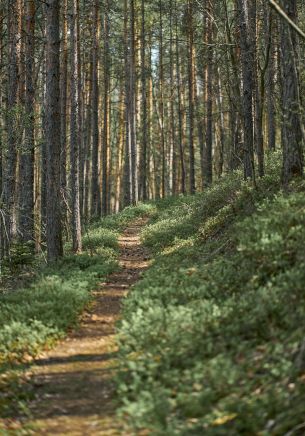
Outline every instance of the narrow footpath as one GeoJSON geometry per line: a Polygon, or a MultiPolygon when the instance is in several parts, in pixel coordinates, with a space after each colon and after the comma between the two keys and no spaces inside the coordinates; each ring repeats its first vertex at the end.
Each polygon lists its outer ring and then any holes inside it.
{"type": "Polygon", "coordinates": [[[141,274],[148,266],[149,262],[146,250],[141,246],[139,234],[142,227],[146,224],[146,219],[139,219],[127,228],[119,239],[120,251],[120,271],[110,276],[106,284],[101,284],[100,289],[94,292],[95,299],[93,305],[84,315],[79,329],[74,332],[54,350],[45,354],[41,359],[36,362],[33,372],[33,381],[38,398],[31,404],[33,435],[67,435],[71,436],[112,435],[125,435],[115,416],[115,395],[113,379],[116,366],[115,324],[120,316],[122,299],[126,296],[131,286],[137,282],[141,274]]]}

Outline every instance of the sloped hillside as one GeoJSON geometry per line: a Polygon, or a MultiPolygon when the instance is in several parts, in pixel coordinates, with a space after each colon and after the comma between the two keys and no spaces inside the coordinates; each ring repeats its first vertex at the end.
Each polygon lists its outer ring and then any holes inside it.
{"type": "Polygon", "coordinates": [[[235,173],[220,180],[210,189],[193,197],[179,197],[162,201],[157,204],[157,213],[143,232],[142,239],[154,255],[153,264],[125,302],[123,321],[120,326],[121,368],[118,384],[122,400],[121,413],[135,433],[145,428],[158,435],[223,435],[252,434],[267,435],[304,435],[305,363],[305,186],[303,180],[294,184],[288,194],[279,190],[279,168],[273,164],[268,170],[269,175],[261,180],[256,190],[242,180],[241,174],[235,173]]]}

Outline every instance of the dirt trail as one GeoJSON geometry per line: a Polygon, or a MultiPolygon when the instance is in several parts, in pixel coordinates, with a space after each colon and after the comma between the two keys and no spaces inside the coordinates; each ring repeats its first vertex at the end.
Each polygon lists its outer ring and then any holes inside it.
{"type": "Polygon", "coordinates": [[[130,287],[138,280],[141,273],[148,265],[148,257],[146,251],[140,244],[139,233],[146,220],[140,219],[127,228],[119,240],[120,248],[120,260],[121,270],[109,277],[107,283],[101,285],[100,289],[94,292],[95,302],[89,311],[85,314],[79,329],[72,334],[54,350],[48,353],[35,363],[33,381],[37,391],[37,399],[31,406],[31,411],[33,418],[34,435],[82,435],[86,436],[97,435],[121,435],[125,434],[115,419],[115,413],[113,375],[116,367],[115,324],[120,315],[122,297],[126,296],[130,287]]]}

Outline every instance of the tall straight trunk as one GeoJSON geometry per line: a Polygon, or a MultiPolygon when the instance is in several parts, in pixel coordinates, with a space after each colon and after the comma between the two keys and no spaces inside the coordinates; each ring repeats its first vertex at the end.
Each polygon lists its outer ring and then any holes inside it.
{"type": "Polygon", "coordinates": [[[258,70],[256,69],[255,73],[256,75],[256,79],[257,85],[255,91],[255,114],[256,146],[258,166],[258,173],[260,177],[263,177],[265,173],[264,154],[265,154],[264,149],[263,121],[264,111],[264,89],[263,91],[264,84],[259,82],[263,81],[263,78],[259,78],[258,70]]]}
{"type": "Polygon", "coordinates": [[[92,113],[92,109],[91,105],[92,99],[92,52],[90,55],[91,60],[90,65],[88,71],[89,78],[88,82],[88,98],[86,111],[85,134],[84,142],[85,146],[85,163],[84,186],[84,195],[83,214],[85,222],[88,222],[89,216],[90,192],[90,182],[91,160],[91,133],[92,113]]]}
{"type": "Polygon", "coordinates": [[[25,78],[26,82],[25,97],[25,109],[26,117],[25,136],[24,145],[20,159],[20,202],[21,206],[20,217],[20,231],[22,240],[26,242],[34,240],[34,146],[34,124],[35,120],[34,115],[34,105],[35,95],[33,79],[34,73],[35,39],[35,11],[36,9],[35,0],[28,0],[26,6],[26,16],[25,65],[25,78]]]}
{"type": "Polygon", "coordinates": [[[47,206],[46,210],[47,222],[47,245],[48,261],[54,261],[63,255],[61,216],[60,195],[60,155],[61,151],[60,146],[60,88],[59,86],[60,78],[60,0],[49,0],[46,10],[46,36],[47,40],[46,55],[46,115],[46,149],[47,171],[47,206]]]}
{"type": "Polygon", "coordinates": [[[137,165],[137,152],[136,129],[136,106],[135,97],[136,95],[135,80],[135,7],[134,0],[129,0],[129,4],[126,0],[124,4],[124,28],[125,50],[126,87],[126,136],[125,159],[125,197],[125,205],[136,204],[138,200],[138,188],[137,165]]]}
{"type": "MultiPolygon", "coordinates": [[[[239,47],[236,46],[231,30],[227,1],[223,0],[225,16],[226,39],[229,46],[226,59],[227,64],[232,66],[232,70],[228,69],[227,68],[226,75],[227,82],[231,85],[228,87],[229,109],[230,142],[228,165],[229,170],[233,171],[238,168],[242,160],[241,131],[242,109],[242,100],[241,93],[239,68],[240,64],[240,52],[239,47]]],[[[236,18],[237,24],[239,16],[236,13],[236,18]]]]}
{"type": "Polygon", "coordinates": [[[135,0],[130,0],[130,65],[129,63],[130,71],[129,81],[130,87],[130,99],[129,103],[130,109],[130,138],[131,146],[130,144],[131,156],[131,166],[132,188],[132,203],[135,204],[138,202],[138,181],[137,158],[136,119],[136,70],[135,72],[136,65],[135,42],[136,35],[135,34],[135,0]]]}
{"type": "Polygon", "coordinates": [[[72,10],[70,28],[71,52],[71,76],[70,80],[71,88],[70,94],[71,102],[70,138],[70,152],[71,156],[70,160],[71,164],[71,180],[70,184],[71,188],[71,201],[72,221],[71,225],[72,229],[73,252],[77,253],[81,252],[82,248],[81,224],[80,203],[80,180],[79,165],[80,143],[81,140],[80,135],[79,114],[80,110],[79,80],[79,51],[78,47],[79,43],[78,34],[78,21],[79,17],[78,12],[78,0],[73,0],[72,5],[72,10]]]}
{"type": "Polygon", "coordinates": [[[170,194],[174,196],[177,192],[177,163],[176,140],[176,133],[175,110],[175,78],[174,80],[175,72],[174,52],[173,29],[173,0],[170,0],[170,104],[170,111],[169,115],[170,119],[170,179],[170,194]]]}
{"type": "MultiPolygon", "coordinates": [[[[299,80],[297,68],[298,48],[298,43],[296,35],[289,25],[284,21],[281,22],[281,57],[282,91],[282,106],[283,110],[282,123],[283,170],[283,182],[286,186],[292,178],[298,176],[302,176],[304,171],[303,136],[303,130],[299,89],[299,80]]],[[[297,0],[282,0],[282,6],[287,15],[294,21],[297,21],[297,0]]]]}
{"type": "MultiPolygon", "coordinates": [[[[198,143],[199,147],[200,157],[200,166],[201,184],[201,188],[205,187],[204,186],[204,179],[205,169],[204,165],[205,151],[205,120],[202,114],[201,97],[199,99],[197,73],[195,79],[194,94],[195,92],[195,113],[197,128],[198,143]]],[[[203,74],[202,81],[202,86],[204,89],[205,83],[205,77],[203,74]]],[[[195,58],[196,60],[196,53],[195,58]]]]}
{"type": "Polygon", "coordinates": [[[188,60],[188,81],[189,103],[189,151],[190,173],[190,193],[194,194],[196,190],[195,171],[195,161],[194,138],[194,105],[195,101],[194,84],[195,79],[194,68],[194,41],[193,18],[193,0],[188,0],[188,30],[189,44],[188,51],[189,49],[188,60]]]}
{"type": "Polygon", "coordinates": [[[67,189],[67,176],[66,171],[67,149],[67,96],[68,62],[68,48],[67,43],[68,23],[67,19],[68,9],[68,0],[63,0],[62,11],[62,19],[63,23],[62,30],[61,53],[61,82],[60,86],[61,100],[61,185],[63,200],[63,207],[66,213],[67,189]]]}
{"type": "MultiPolygon", "coordinates": [[[[3,168],[4,162],[3,157],[3,121],[1,116],[0,119],[0,197],[2,197],[3,191],[3,168]]],[[[4,240],[5,242],[4,227],[3,217],[1,213],[0,220],[0,261],[4,254],[4,240]]],[[[4,5],[0,5],[0,35],[3,35],[3,22],[5,14],[5,9],[4,5]]],[[[3,90],[2,75],[0,75],[0,111],[2,111],[3,105],[3,90]]],[[[4,57],[3,41],[1,36],[0,43],[0,65],[2,65],[4,57]]],[[[1,209],[2,205],[0,208],[1,209]]]]}
{"type": "Polygon", "coordinates": [[[78,72],[77,70],[78,78],[77,84],[78,88],[78,94],[79,108],[78,113],[79,135],[79,157],[78,161],[79,165],[79,192],[80,214],[82,220],[82,216],[84,197],[83,193],[84,187],[84,177],[85,155],[85,143],[84,138],[85,136],[84,131],[85,127],[84,122],[84,86],[83,79],[84,77],[82,65],[81,34],[81,29],[80,2],[81,1],[77,0],[77,11],[78,15],[77,24],[77,37],[78,43],[77,47],[78,63],[78,72]]]}
{"type": "Polygon", "coordinates": [[[140,188],[139,186],[140,198],[141,200],[146,201],[147,199],[147,154],[148,134],[147,111],[147,90],[146,79],[147,75],[146,66],[146,44],[145,33],[146,29],[145,4],[144,0],[141,0],[141,86],[142,108],[142,145],[140,163],[140,188]]]}
{"type": "Polygon", "coordinates": [[[99,68],[99,0],[95,0],[93,7],[93,19],[92,30],[93,34],[92,73],[92,148],[92,171],[91,194],[91,216],[100,216],[101,212],[100,185],[99,187],[99,80],[98,82],[99,76],[98,72],[99,68]]]}
{"type": "MultiPolygon", "coordinates": [[[[47,204],[47,159],[46,130],[47,132],[46,123],[46,112],[47,106],[46,99],[47,101],[46,88],[46,82],[44,82],[43,87],[42,103],[41,114],[41,127],[42,141],[40,149],[40,174],[40,195],[41,199],[40,204],[40,237],[41,243],[46,243],[46,224],[47,218],[46,214],[47,204]]],[[[43,65],[43,76],[46,77],[46,52],[45,55],[43,65]]]]}
{"type": "MultiPolygon", "coordinates": [[[[258,173],[260,177],[263,177],[265,173],[264,150],[264,144],[263,121],[264,114],[265,94],[265,74],[266,68],[261,68],[259,64],[258,42],[258,38],[260,33],[259,23],[257,17],[257,12],[255,7],[256,3],[253,6],[254,10],[252,16],[254,23],[255,28],[254,33],[255,33],[254,48],[255,63],[254,76],[255,92],[253,97],[255,100],[255,139],[257,156],[258,166],[258,173]]],[[[267,47],[267,53],[266,57],[268,57],[268,44],[267,47]]]]}
{"type": "Polygon", "coordinates": [[[244,141],[244,174],[245,178],[250,178],[255,180],[254,153],[254,129],[253,120],[254,110],[253,106],[254,84],[254,80],[253,73],[255,64],[254,59],[254,41],[252,17],[253,5],[250,5],[250,0],[238,0],[239,25],[240,29],[240,40],[241,58],[242,76],[243,92],[242,96],[244,141]]]}
{"type": "Polygon", "coordinates": [[[206,26],[205,33],[206,31],[207,55],[206,78],[205,80],[206,84],[206,138],[204,152],[204,158],[203,162],[204,166],[204,176],[203,183],[204,187],[208,186],[212,183],[213,175],[212,151],[213,143],[213,53],[212,40],[213,24],[211,18],[211,5],[209,0],[207,2],[207,11],[206,26]]]}
{"type": "Polygon", "coordinates": [[[130,72],[129,39],[128,35],[129,31],[128,26],[129,21],[128,14],[128,0],[124,0],[124,58],[125,80],[125,138],[124,161],[124,206],[129,206],[132,202],[132,175],[131,152],[131,147],[130,132],[131,128],[130,123],[130,91],[129,78],[130,72]]]}
{"type": "Polygon", "coordinates": [[[21,38],[20,31],[20,22],[21,18],[20,13],[20,0],[8,0],[7,5],[8,27],[8,59],[7,82],[7,117],[6,121],[7,135],[7,149],[5,164],[5,171],[3,187],[3,197],[5,208],[5,233],[6,237],[5,244],[5,251],[8,252],[11,239],[16,230],[15,202],[16,198],[16,180],[17,158],[17,126],[15,122],[17,114],[19,76],[20,54],[20,42],[21,38]]]}
{"type": "Polygon", "coordinates": [[[102,155],[102,214],[103,216],[107,215],[108,211],[108,199],[110,195],[109,188],[109,173],[110,167],[108,166],[109,156],[109,119],[110,114],[109,111],[109,99],[110,77],[110,67],[109,44],[109,4],[108,0],[105,1],[104,18],[104,99],[103,103],[104,109],[103,134],[102,155]]]}
{"type": "Polygon", "coordinates": [[[268,146],[269,150],[275,150],[276,146],[276,115],[275,98],[276,68],[275,64],[276,54],[276,44],[272,37],[274,29],[274,17],[271,8],[267,6],[267,10],[264,15],[265,15],[265,27],[266,41],[267,45],[270,45],[269,49],[268,62],[266,74],[266,87],[267,109],[268,123],[267,127],[268,133],[268,146]]]}
{"type": "Polygon", "coordinates": [[[219,177],[223,174],[224,164],[225,137],[225,119],[224,115],[223,94],[223,89],[220,71],[220,69],[217,65],[216,69],[217,85],[217,103],[219,115],[219,121],[220,143],[219,152],[218,173],[218,177],[219,177]]]}
{"type": "MultiPolygon", "coordinates": [[[[176,14],[175,25],[176,61],[176,70],[177,92],[178,128],[178,133],[179,155],[180,160],[181,182],[180,188],[182,194],[186,194],[186,171],[184,153],[183,128],[183,112],[181,95],[182,95],[181,73],[180,68],[180,60],[179,43],[178,22],[178,18],[176,14]]],[[[177,6],[177,2],[175,5],[177,6]]]]}
{"type": "Polygon", "coordinates": [[[162,167],[161,180],[161,195],[163,199],[166,194],[166,164],[165,143],[164,120],[164,61],[163,50],[164,52],[163,43],[163,13],[162,0],[159,0],[159,33],[159,76],[159,108],[160,116],[161,154],[162,167]]]}
{"type": "Polygon", "coordinates": [[[154,199],[156,195],[155,182],[154,152],[153,145],[153,90],[152,67],[152,49],[151,51],[152,43],[152,32],[150,32],[149,37],[149,41],[148,72],[149,76],[148,83],[148,97],[147,101],[148,123],[148,154],[147,158],[148,166],[148,183],[149,199],[154,199]]]}
{"type": "Polygon", "coordinates": [[[118,146],[117,151],[116,177],[115,186],[115,212],[118,213],[121,209],[122,200],[121,196],[122,188],[123,157],[124,145],[125,121],[124,112],[124,91],[123,84],[121,84],[120,95],[119,118],[118,137],[117,142],[118,146]]]}

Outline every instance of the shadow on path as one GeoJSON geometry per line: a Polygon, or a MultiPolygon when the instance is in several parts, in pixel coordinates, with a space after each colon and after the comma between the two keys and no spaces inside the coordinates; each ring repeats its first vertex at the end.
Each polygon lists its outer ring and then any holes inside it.
{"type": "Polygon", "coordinates": [[[92,307],[84,315],[80,328],[72,334],[54,350],[44,355],[35,362],[32,380],[35,389],[36,399],[31,405],[33,435],[82,435],[86,436],[97,435],[123,435],[124,433],[115,419],[115,394],[113,382],[113,377],[116,366],[115,323],[119,319],[121,308],[121,301],[126,295],[129,289],[139,278],[141,273],[147,268],[149,263],[147,253],[140,243],[139,233],[146,220],[140,219],[125,230],[119,241],[120,247],[120,260],[121,270],[108,278],[108,282],[94,292],[95,301],[92,307]]]}

